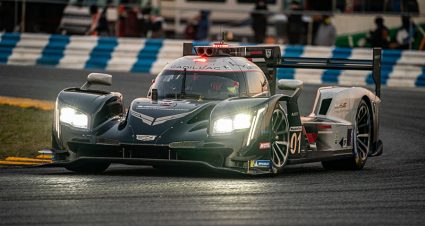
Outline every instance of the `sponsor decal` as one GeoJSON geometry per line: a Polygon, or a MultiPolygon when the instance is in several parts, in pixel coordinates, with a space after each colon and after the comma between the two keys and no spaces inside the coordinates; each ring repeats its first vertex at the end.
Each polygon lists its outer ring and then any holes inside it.
{"type": "Polygon", "coordinates": [[[302,126],[296,126],[294,127],[290,127],[290,130],[289,131],[293,132],[302,131],[302,126]]]}
{"type": "Polygon", "coordinates": [[[336,109],[341,108],[346,108],[347,104],[345,101],[344,103],[336,104],[335,103],[335,107],[336,109]]]}
{"type": "Polygon", "coordinates": [[[265,49],[265,54],[266,58],[270,58],[272,55],[272,49],[265,49]]]}
{"type": "Polygon", "coordinates": [[[340,111],[347,110],[347,103],[345,102],[343,103],[335,104],[334,107],[336,111],[340,111]]]}
{"type": "Polygon", "coordinates": [[[156,140],[154,139],[158,136],[154,135],[136,135],[136,139],[142,141],[151,141],[156,140]]]}
{"type": "Polygon", "coordinates": [[[271,164],[270,165],[270,160],[251,160],[250,163],[250,167],[268,168],[270,168],[271,164]]]}

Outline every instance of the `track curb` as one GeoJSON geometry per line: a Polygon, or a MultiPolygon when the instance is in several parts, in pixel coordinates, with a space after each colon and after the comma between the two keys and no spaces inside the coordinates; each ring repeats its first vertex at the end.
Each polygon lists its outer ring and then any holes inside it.
{"type": "Polygon", "coordinates": [[[3,160],[0,160],[0,166],[3,165],[14,166],[18,166],[22,165],[27,166],[34,166],[43,164],[47,164],[52,163],[52,155],[41,154],[41,155],[36,156],[35,158],[21,157],[15,157],[13,156],[7,157],[3,160]]]}
{"type": "Polygon", "coordinates": [[[31,107],[43,110],[49,111],[54,109],[54,102],[49,101],[39,100],[27,98],[20,98],[4,96],[0,96],[0,104],[14,106],[24,108],[31,108],[31,107]]]}

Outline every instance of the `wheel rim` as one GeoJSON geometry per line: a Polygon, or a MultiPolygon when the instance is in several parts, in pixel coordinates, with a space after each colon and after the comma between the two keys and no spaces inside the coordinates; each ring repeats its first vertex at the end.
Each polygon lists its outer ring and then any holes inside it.
{"type": "Polygon", "coordinates": [[[371,126],[370,113],[368,108],[366,104],[362,103],[364,104],[361,104],[357,112],[356,119],[356,134],[355,139],[356,139],[354,143],[355,145],[355,153],[360,159],[364,161],[366,159],[369,152],[370,147],[371,133],[371,126]]]}
{"type": "Polygon", "coordinates": [[[283,109],[279,106],[280,107],[273,111],[271,128],[272,132],[272,162],[275,169],[278,169],[282,167],[286,164],[288,156],[289,145],[288,144],[289,137],[288,128],[288,123],[286,115],[283,109]]]}

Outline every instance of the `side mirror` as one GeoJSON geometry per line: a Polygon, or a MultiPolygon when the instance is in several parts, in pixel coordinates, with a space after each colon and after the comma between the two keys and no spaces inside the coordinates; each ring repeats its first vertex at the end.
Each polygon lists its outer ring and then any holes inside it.
{"type": "Polygon", "coordinates": [[[292,90],[301,89],[303,86],[303,82],[299,80],[285,79],[282,79],[278,80],[278,88],[281,90],[292,90]]]}
{"type": "Polygon", "coordinates": [[[90,73],[87,77],[87,81],[81,88],[82,90],[86,90],[92,85],[100,85],[111,86],[112,84],[112,75],[101,73],[90,73]]]}

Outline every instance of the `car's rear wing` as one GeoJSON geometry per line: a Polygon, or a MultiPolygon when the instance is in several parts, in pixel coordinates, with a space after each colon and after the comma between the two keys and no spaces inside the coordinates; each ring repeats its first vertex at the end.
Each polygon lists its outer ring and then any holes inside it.
{"type": "Polygon", "coordinates": [[[269,64],[268,67],[279,68],[292,68],[315,69],[325,69],[348,70],[360,70],[371,71],[372,75],[375,85],[375,92],[378,97],[380,97],[381,81],[381,48],[373,48],[373,55],[372,60],[345,59],[331,58],[309,58],[287,57],[282,58],[277,64],[269,64]]]}
{"type": "Polygon", "coordinates": [[[281,57],[281,51],[279,46],[244,46],[230,47],[226,44],[222,43],[218,43],[211,46],[197,46],[195,49],[192,43],[184,43],[183,48],[183,56],[192,55],[206,55],[207,57],[218,56],[238,56],[247,58],[260,67],[269,80],[271,94],[274,94],[276,85],[276,68],[293,68],[316,69],[358,70],[362,70],[371,71],[375,86],[375,92],[378,97],[380,96],[381,78],[381,48],[374,48],[372,60],[343,59],[331,58],[315,58],[293,57],[281,57]]]}

